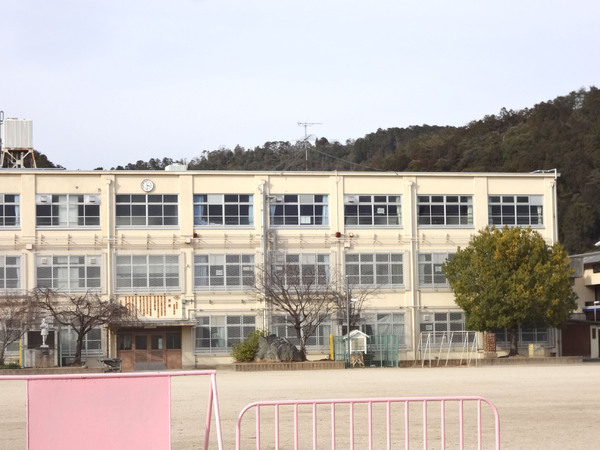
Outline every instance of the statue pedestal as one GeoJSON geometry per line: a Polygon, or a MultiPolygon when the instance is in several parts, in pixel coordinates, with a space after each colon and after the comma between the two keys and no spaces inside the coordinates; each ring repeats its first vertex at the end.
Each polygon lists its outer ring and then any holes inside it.
{"type": "Polygon", "coordinates": [[[54,354],[55,350],[47,347],[39,347],[34,349],[34,367],[39,368],[45,368],[54,367],[54,354]]]}

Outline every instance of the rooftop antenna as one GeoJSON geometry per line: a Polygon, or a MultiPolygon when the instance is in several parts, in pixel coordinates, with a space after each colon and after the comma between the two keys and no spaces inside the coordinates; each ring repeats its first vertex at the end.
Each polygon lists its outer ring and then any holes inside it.
{"type": "MultiPolygon", "coordinates": [[[[306,143],[309,137],[310,136],[307,134],[307,130],[308,126],[319,125],[323,123],[318,123],[300,122],[299,120],[298,125],[304,127],[304,137],[302,141],[306,143]]],[[[305,169],[307,172],[308,168],[308,146],[305,146],[305,169]]]]}

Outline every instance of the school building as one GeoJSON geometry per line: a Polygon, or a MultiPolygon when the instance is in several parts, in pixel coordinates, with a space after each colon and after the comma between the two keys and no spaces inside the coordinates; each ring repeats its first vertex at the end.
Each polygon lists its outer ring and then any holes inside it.
{"type": "MultiPolygon", "coordinates": [[[[83,353],[89,361],[103,357],[122,357],[124,370],[198,367],[231,361],[231,346],[256,329],[267,329],[293,339],[296,335],[285,315],[266,306],[253,289],[257,269],[279,263],[298,264],[298,274],[309,267],[325,284],[332,273],[340,273],[355,286],[377,286],[376,293],[366,302],[361,313],[360,329],[368,335],[397,335],[399,360],[415,359],[422,332],[465,331],[465,322],[442,271],[442,263],[479,230],[489,225],[533,227],[550,245],[557,240],[556,171],[528,173],[453,173],[217,171],[189,171],[181,166],[170,166],[166,171],[74,171],[51,169],[0,169],[0,292],[26,292],[39,286],[70,294],[93,292],[136,309],[140,321],[134,328],[100,328],[87,335],[83,353]]],[[[320,325],[309,343],[309,359],[320,359],[329,353],[330,335],[342,335],[343,321],[333,319],[320,325]]],[[[559,352],[560,330],[523,328],[520,344],[541,343],[551,352],[559,352]]],[[[58,364],[66,364],[74,349],[74,334],[51,323],[58,364]]],[[[497,346],[507,344],[507,336],[497,333],[497,346]]]]}

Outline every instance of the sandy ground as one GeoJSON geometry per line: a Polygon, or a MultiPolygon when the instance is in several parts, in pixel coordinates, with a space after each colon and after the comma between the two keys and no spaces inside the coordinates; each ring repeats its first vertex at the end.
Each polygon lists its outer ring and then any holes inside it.
{"type": "MultiPolygon", "coordinates": [[[[560,365],[430,368],[378,368],[324,371],[266,372],[243,373],[230,371],[218,371],[217,380],[222,429],[226,449],[235,448],[235,425],[240,411],[249,403],[262,400],[349,398],[371,397],[460,396],[481,396],[491,401],[499,410],[502,449],[589,449],[600,448],[595,425],[600,405],[600,393],[597,388],[600,378],[600,363],[584,363],[582,364],[560,365]]],[[[174,377],[172,383],[172,440],[174,449],[194,449],[202,446],[208,384],[203,377],[174,377]]],[[[0,449],[25,449],[25,423],[26,413],[24,381],[0,381],[0,449]]],[[[328,413],[319,413],[319,430],[326,433],[321,446],[321,436],[318,448],[332,448],[327,438],[329,431],[328,413]]],[[[403,411],[393,411],[393,427],[402,427],[403,411]]],[[[303,437],[302,448],[309,448],[312,443],[310,434],[301,433],[303,437]]],[[[374,434],[385,435],[385,423],[377,423],[374,434]]],[[[294,448],[289,440],[283,438],[281,448],[294,448]]],[[[269,443],[263,437],[263,448],[273,448],[271,433],[269,443]]],[[[250,435],[253,427],[253,416],[244,432],[250,435]]],[[[282,427],[291,422],[282,411],[282,427]]],[[[216,448],[214,425],[210,448],[216,448]]],[[[253,448],[253,440],[245,441],[244,448],[253,448]]],[[[394,448],[403,448],[403,441],[394,441],[394,448]]],[[[439,448],[439,441],[434,439],[429,448],[439,448]]],[[[343,440],[337,448],[348,448],[343,440]]],[[[446,448],[457,448],[451,442],[446,448]]],[[[422,443],[410,447],[422,448],[422,443]]],[[[365,448],[363,443],[355,448],[365,448]]],[[[101,424],[89,424],[92,428],[101,424]]]]}

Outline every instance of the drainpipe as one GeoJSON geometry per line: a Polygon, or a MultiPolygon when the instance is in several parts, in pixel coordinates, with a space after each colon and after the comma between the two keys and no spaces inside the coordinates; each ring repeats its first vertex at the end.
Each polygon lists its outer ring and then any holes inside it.
{"type": "Polygon", "coordinates": [[[410,288],[411,304],[410,310],[411,318],[411,326],[412,330],[411,337],[411,344],[416,357],[416,350],[417,334],[416,325],[417,321],[416,314],[417,316],[416,297],[416,252],[415,247],[416,243],[416,239],[414,235],[414,225],[413,225],[415,214],[413,203],[413,181],[408,181],[409,195],[408,203],[410,243],[409,256],[410,280],[411,290],[410,288]]]}
{"type": "Polygon", "coordinates": [[[110,301],[112,292],[112,277],[111,238],[111,211],[110,207],[111,201],[111,191],[110,187],[112,183],[111,179],[106,180],[107,187],[106,194],[106,198],[107,228],[107,292],[107,296],[110,301]]]}
{"type": "MultiPolygon", "coordinates": [[[[106,257],[107,277],[107,289],[106,289],[108,301],[111,301],[112,291],[112,261],[111,254],[112,250],[111,245],[111,236],[112,232],[111,227],[111,211],[110,207],[111,201],[111,188],[112,180],[108,179],[106,181],[107,188],[106,191],[106,215],[107,253],[106,257]]],[[[110,332],[107,327],[106,342],[107,347],[106,352],[107,358],[110,358],[111,354],[111,345],[110,332]]]]}

